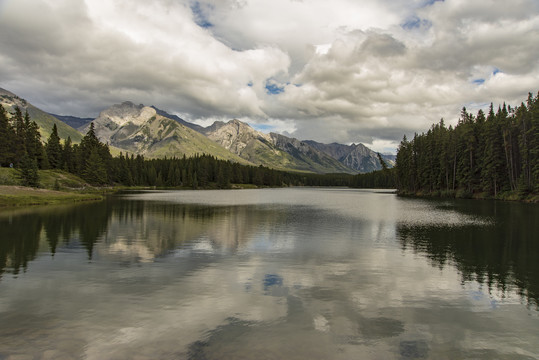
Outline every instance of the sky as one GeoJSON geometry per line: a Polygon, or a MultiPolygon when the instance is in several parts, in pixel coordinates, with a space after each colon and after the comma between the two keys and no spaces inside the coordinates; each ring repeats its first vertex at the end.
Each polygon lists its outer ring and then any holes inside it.
{"type": "Polygon", "coordinates": [[[473,113],[491,103],[517,105],[539,90],[539,0],[331,0],[0,0],[0,87],[15,93],[43,110],[60,115],[95,117],[104,109],[124,101],[152,105],[200,125],[208,125],[217,120],[239,119],[264,132],[277,132],[300,139],[323,142],[362,143],[377,151],[394,153],[403,136],[424,132],[443,117],[446,124],[455,124],[463,106],[473,113]]]}

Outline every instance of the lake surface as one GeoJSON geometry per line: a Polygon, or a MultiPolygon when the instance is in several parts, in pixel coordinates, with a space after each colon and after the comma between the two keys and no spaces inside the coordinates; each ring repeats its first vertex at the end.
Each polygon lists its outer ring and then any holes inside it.
{"type": "Polygon", "coordinates": [[[388,192],[344,189],[280,189],[208,191],[160,191],[117,195],[103,202],[71,206],[1,211],[0,219],[0,359],[532,359],[539,358],[539,205],[483,201],[441,201],[400,198],[388,192]]]}

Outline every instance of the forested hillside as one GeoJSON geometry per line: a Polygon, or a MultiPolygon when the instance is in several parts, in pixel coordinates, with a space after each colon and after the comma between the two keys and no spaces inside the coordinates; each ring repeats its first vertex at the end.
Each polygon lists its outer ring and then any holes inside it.
{"type": "Polygon", "coordinates": [[[503,193],[512,193],[522,197],[539,192],[539,94],[535,97],[530,93],[526,102],[515,108],[504,105],[495,110],[492,104],[487,114],[480,110],[475,116],[467,112],[466,108],[462,109],[458,123],[454,128],[445,126],[443,119],[425,133],[417,135],[411,140],[404,137],[398,149],[396,162],[397,172],[397,187],[401,193],[426,193],[436,195],[447,195],[461,197],[499,197],[503,193]]]}
{"type": "Polygon", "coordinates": [[[38,169],[61,169],[77,175],[92,185],[109,185],[205,188],[229,188],[236,184],[251,184],[257,186],[288,186],[295,185],[318,186],[347,186],[363,188],[397,188],[401,194],[427,194],[437,196],[493,198],[517,198],[536,197],[539,192],[539,93],[535,98],[530,94],[526,102],[515,108],[504,105],[495,110],[492,104],[487,114],[480,110],[475,116],[463,108],[457,125],[446,127],[443,120],[431,127],[425,134],[416,134],[412,140],[403,139],[398,149],[395,168],[390,169],[378,153],[383,170],[353,176],[346,174],[318,174],[280,171],[261,166],[253,166],[222,160],[203,154],[190,157],[155,159],[148,160],[141,155],[127,155],[111,156],[109,146],[99,141],[92,124],[80,144],[73,144],[70,138],[60,139],[55,125],[48,141],[42,142],[38,126],[27,113],[23,114],[18,107],[10,117],[0,105],[0,165],[18,168],[24,185],[37,186],[38,169]]]}
{"type": "Polygon", "coordinates": [[[77,175],[92,185],[100,186],[111,185],[172,187],[205,188],[230,188],[234,184],[251,184],[257,186],[288,186],[293,185],[338,186],[347,186],[352,176],[345,174],[327,175],[297,172],[297,173],[280,171],[261,166],[251,166],[224,160],[219,160],[212,156],[201,154],[188,158],[184,156],[180,158],[146,159],[141,155],[120,155],[114,158],[111,154],[108,145],[99,141],[92,123],[80,144],[73,144],[70,138],[61,140],[55,127],[46,142],[42,143],[38,126],[27,113],[23,114],[17,107],[13,116],[9,116],[0,104],[0,166],[11,166],[19,170],[23,185],[36,187],[39,183],[38,169],[61,169],[77,175]]]}

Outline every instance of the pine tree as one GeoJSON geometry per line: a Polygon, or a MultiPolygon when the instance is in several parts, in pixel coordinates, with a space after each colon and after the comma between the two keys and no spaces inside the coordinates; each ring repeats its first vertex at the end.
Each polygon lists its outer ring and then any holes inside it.
{"type": "Polygon", "coordinates": [[[52,130],[51,134],[48,140],[45,148],[48,156],[49,164],[52,169],[56,169],[61,168],[62,164],[62,148],[60,142],[60,136],[59,138],[56,124],[54,124],[52,130]]]}
{"type": "Polygon", "coordinates": [[[196,190],[198,187],[198,183],[197,174],[196,170],[193,175],[192,186],[193,190],[196,190]]]}
{"type": "Polygon", "coordinates": [[[492,103],[485,124],[486,146],[484,150],[484,164],[481,171],[482,185],[483,190],[492,195],[496,196],[503,189],[506,177],[504,169],[504,152],[502,140],[501,129],[499,122],[499,117],[494,114],[492,103]]]}
{"type": "Polygon", "coordinates": [[[15,107],[14,121],[15,123],[15,135],[13,143],[14,163],[19,164],[23,157],[26,152],[26,129],[24,119],[21,111],[19,107],[15,107]]]}
{"type": "Polygon", "coordinates": [[[90,156],[93,151],[99,149],[100,143],[95,133],[95,128],[93,122],[90,124],[90,128],[86,135],[83,138],[78,148],[76,166],[78,174],[82,175],[86,168],[86,164],[90,156]]]}
{"type": "Polygon", "coordinates": [[[61,167],[66,171],[71,172],[75,172],[74,154],[74,150],[72,145],[72,141],[70,137],[68,136],[62,148],[61,165],[62,163],[61,167]]]}
{"type": "Polygon", "coordinates": [[[218,168],[217,178],[216,181],[219,188],[224,189],[229,188],[230,186],[230,170],[227,162],[220,162],[218,168]]]}
{"type": "Polygon", "coordinates": [[[530,186],[535,193],[539,193],[539,92],[535,98],[533,98],[530,93],[527,105],[530,121],[530,129],[528,130],[530,142],[529,143],[529,162],[531,181],[530,186]]]}
{"type": "Polygon", "coordinates": [[[108,182],[106,169],[102,161],[97,148],[92,150],[92,151],[88,159],[87,159],[85,168],[83,172],[83,178],[89,183],[93,185],[103,185],[108,182]]]}
{"type": "Polygon", "coordinates": [[[0,166],[9,166],[14,160],[14,146],[15,132],[9,121],[6,110],[0,103],[0,166]]]}
{"type": "Polygon", "coordinates": [[[43,146],[41,142],[41,135],[39,131],[39,127],[35,121],[30,121],[27,112],[25,116],[26,138],[25,143],[26,147],[26,151],[30,157],[30,158],[38,160],[38,166],[43,169],[43,146]]]}
{"type": "Polygon", "coordinates": [[[37,161],[36,159],[32,159],[29,155],[25,153],[22,158],[20,163],[19,174],[20,179],[23,186],[35,187],[39,187],[39,177],[37,161]]]}

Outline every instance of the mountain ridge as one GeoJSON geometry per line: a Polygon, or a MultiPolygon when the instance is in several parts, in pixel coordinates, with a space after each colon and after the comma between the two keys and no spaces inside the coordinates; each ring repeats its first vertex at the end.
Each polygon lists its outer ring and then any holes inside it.
{"type": "MultiPolygon", "coordinates": [[[[332,157],[336,159],[340,162],[360,173],[364,173],[382,169],[382,165],[378,158],[378,154],[361,143],[357,144],[346,145],[337,143],[325,144],[310,140],[306,140],[305,142],[332,157]]],[[[390,155],[384,155],[380,154],[385,163],[390,167],[394,167],[394,156],[390,155]]]]}
{"type": "MultiPolygon", "coordinates": [[[[345,145],[336,143],[325,144],[310,140],[300,140],[273,132],[268,134],[254,129],[247,123],[234,119],[227,122],[217,121],[206,127],[191,123],[154,106],[137,105],[130,101],[112,105],[100,113],[95,119],[70,116],[49,114],[33,106],[23,99],[5,89],[0,88],[0,100],[10,111],[15,105],[27,110],[32,118],[40,125],[43,141],[47,139],[55,122],[61,139],[70,136],[74,142],[78,142],[89,129],[90,123],[94,123],[97,138],[116,150],[143,155],[150,158],[188,156],[205,153],[219,159],[228,160],[244,164],[259,165],[286,171],[301,171],[319,173],[363,173],[382,169],[377,153],[362,144],[345,145]]],[[[390,167],[394,165],[394,155],[380,155],[390,167]]]]}
{"type": "MultiPolygon", "coordinates": [[[[116,104],[102,111],[97,118],[93,121],[95,134],[99,140],[124,150],[151,158],[182,156],[190,157],[199,154],[207,154],[223,160],[228,160],[246,164],[246,161],[221,147],[193,129],[187,127],[177,121],[158,114],[156,109],[142,104],[136,105],[131,102],[127,101],[120,104],[116,104]]],[[[79,129],[84,133],[89,130],[90,123],[79,129]]]]}
{"type": "Polygon", "coordinates": [[[266,134],[254,129],[249,125],[234,118],[226,123],[219,121],[205,128],[203,132],[208,138],[218,143],[225,148],[243,158],[255,164],[283,170],[306,171],[310,172],[323,173],[342,172],[349,173],[353,171],[343,165],[299,140],[274,133],[266,134]]]}
{"type": "Polygon", "coordinates": [[[38,124],[41,137],[43,141],[47,140],[52,132],[53,125],[57,126],[58,135],[65,140],[69,136],[74,143],[80,142],[83,136],[77,131],[59,119],[50,114],[47,113],[36,107],[29,102],[13,93],[0,87],[0,103],[7,111],[9,114],[17,105],[23,112],[27,111],[32,121],[34,121],[38,124]]]}

